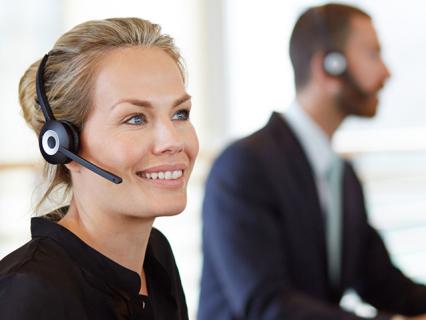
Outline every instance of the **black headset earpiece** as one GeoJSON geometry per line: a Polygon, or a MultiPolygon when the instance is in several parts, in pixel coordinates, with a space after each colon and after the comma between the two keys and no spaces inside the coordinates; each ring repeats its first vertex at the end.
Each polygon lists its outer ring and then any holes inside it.
{"type": "Polygon", "coordinates": [[[39,145],[42,155],[46,161],[52,164],[64,164],[68,163],[72,160],[64,155],[60,150],[60,146],[74,153],[78,152],[78,140],[76,145],[75,140],[76,133],[75,129],[65,122],[53,120],[48,120],[42,128],[39,137],[39,145]]]}
{"type": "Polygon", "coordinates": [[[68,129],[69,135],[71,135],[72,138],[70,142],[70,148],[69,150],[75,153],[79,153],[78,152],[80,145],[78,129],[70,122],[68,121],[62,120],[61,123],[68,129]]]}
{"type": "Polygon", "coordinates": [[[79,134],[77,128],[70,122],[62,120],[56,120],[52,112],[45,93],[44,82],[44,71],[49,56],[46,54],[42,60],[37,71],[36,78],[36,86],[37,100],[40,106],[46,121],[40,132],[39,139],[39,146],[42,156],[48,163],[55,164],[65,164],[71,161],[76,161],[90,170],[117,184],[122,182],[121,178],[105,170],[82,158],[77,155],[79,148],[79,134]]]}

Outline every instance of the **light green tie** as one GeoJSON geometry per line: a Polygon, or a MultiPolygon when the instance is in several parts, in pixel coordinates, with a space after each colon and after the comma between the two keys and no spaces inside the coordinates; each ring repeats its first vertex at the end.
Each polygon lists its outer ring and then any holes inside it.
{"type": "Polygon", "coordinates": [[[335,155],[326,174],[326,178],[330,194],[331,194],[326,217],[326,233],[328,260],[328,268],[330,279],[333,285],[338,286],[340,279],[342,236],[342,181],[343,161],[336,155],[335,155]]]}

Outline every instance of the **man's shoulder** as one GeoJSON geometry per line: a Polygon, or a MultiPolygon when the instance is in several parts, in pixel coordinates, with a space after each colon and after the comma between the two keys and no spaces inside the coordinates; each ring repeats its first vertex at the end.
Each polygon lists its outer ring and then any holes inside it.
{"type": "Polygon", "coordinates": [[[225,147],[216,159],[215,163],[221,167],[235,164],[239,167],[246,165],[262,163],[264,162],[268,163],[270,158],[274,157],[275,153],[280,152],[289,147],[289,145],[294,143],[293,137],[290,133],[288,126],[281,114],[273,113],[267,124],[258,130],[246,136],[233,141],[225,147]],[[285,140],[281,138],[285,136],[285,140]]]}
{"type": "Polygon", "coordinates": [[[240,144],[250,146],[263,146],[265,141],[269,141],[274,138],[277,132],[282,133],[288,130],[289,128],[284,118],[281,113],[273,112],[266,124],[262,127],[248,135],[236,141],[235,144],[240,144]]]}

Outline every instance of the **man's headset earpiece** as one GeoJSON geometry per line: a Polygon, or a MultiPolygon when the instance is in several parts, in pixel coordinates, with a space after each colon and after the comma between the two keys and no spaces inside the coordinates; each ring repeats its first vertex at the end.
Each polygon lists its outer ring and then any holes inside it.
{"type": "Polygon", "coordinates": [[[347,61],[345,55],[341,52],[334,50],[335,51],[330,51],[325,53],[323,60],[323,67],[326,73],[330,75],[331,76],[341,76],[346,72],[347,68],[347,61]]]}
{"type": "Polygon", "coordinates": [[[318,7],[315,16],[317,19],[318,26],[323,36],[325,43],[325,50],[323,60],[323,69],[328,75],[337,77],[343,75],[347,70],[347,60],[345,54],[339,50],[335,48],[329,30],[327,22],[326,9],[325,7],[318,7]]]}
{"type": "Polygon", "coordinates": [[[315,16],[317,17],[319,28],[323,36],[325,43],[325,50],[323,60],[323,68],[326,73],[331,76],[340,78],[356,92],[359,96],[364,97],[369,97],[371,93],[367,92],[361,88],[355,79],[354,79],[349,71],[348,66],[347,59],[345,55],[341,50],[337,49],[333,42],[328,26],[327,21],[327,16],[326,7],[319,7],[315,16]]]}
{"type": "Polygon", "coordinates": [[[118,184],[122,182],[121,178],[105,170],[82,158],[77,155],[79,148],[79,134],[77,129],[71,122],[60,120],[56,120],[53,114],[45,93],[44,82],[44,71],[49,56],[47,53],[43,58],[37,71],[36,78],[36,87],[37,99],[43,113],[46,122],[42,128],[39,137],[39,146],[42,156],[48,163],[55,164],[65,164],[71,161],[75,161],[79,163],[90,170],[114,183],[118,184]]]}

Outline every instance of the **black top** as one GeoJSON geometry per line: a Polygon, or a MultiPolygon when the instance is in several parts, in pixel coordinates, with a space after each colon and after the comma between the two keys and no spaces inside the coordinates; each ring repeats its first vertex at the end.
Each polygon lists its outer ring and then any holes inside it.
{"type": "Polygon", "coordinates": [[[144,268],[147,279],[149,297],[139,295],[140,279],[138,274],[116,263],[89,246],[66,228],[48,219],[40,217],[31,219],[32,240],[0,261],[0,319],[5,320],[41,319],[45,320],[70,319],[87,320],[132,319],[188,319],[186,303],[179,275],[169,243],[162,233],[156,229],[152,229],[145,257],[144,268]]]}

